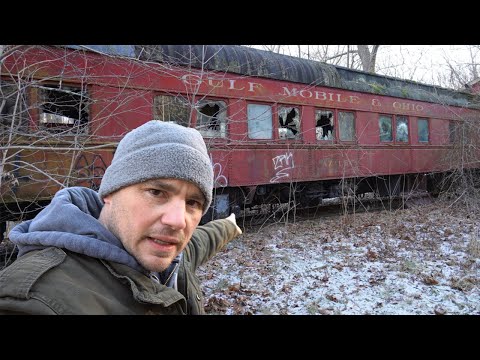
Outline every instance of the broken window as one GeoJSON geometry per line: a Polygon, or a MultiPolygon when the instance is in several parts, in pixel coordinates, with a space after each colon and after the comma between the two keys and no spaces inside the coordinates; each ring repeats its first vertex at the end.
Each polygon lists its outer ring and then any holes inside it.
{"type": "Polygon", "coordinates": [[[279,121],[279,126],[278,130],[280,139],[300,139],[300,113],[298,107],[279,107],[278,113],[279,121]]]}
{"type": "Polygon", "coordinates": [[[315,110],[316,130],[316,140],[334,140],[334,120],[333,111],[327,110],[315,110]]]}
{"type": "Polygon", "coordinates": [[[339,133],[339,137],[341,141],[355,141],[355,115],[351,112],[347,112],[339,111],[338,113],[339,133]]]}
{"type": "Polygon", "coordinates": [[[26,131],[28,127],[28,118],[27,104],[25,90],[21,88],[21,84],[16,84],[0,80],[0,132],[15,130],[13,131],[26,131]]]}
{"type": "Polygon", "coordinates": [[[187,127],[190,125],[191,112],[192,106],[188,100],[182,96],[160,95],[154,98],[154,119],[167,122],[171,122],[187,127]]]}
{"type": "Polygon", "coordinates": [[[379,118],[380,142],[389,142],[393,140],[392,133],[392,118],[391,116],[381,115],[379,118]]]}
{"type": "Polygon", "coordinates": [[[399,142],[408,142],[408,118],[405,116],[396,116],[396,141],[399,142]]]}
{"type": "Polygon", "coordinates": [[[39,126],[50,131],[84,133],[86,132],[89,120],[89,99],[86,92],[80,88],[68,86],[58,86],[48,85],[39,88],[39,107],[40,111],[39,116],[39,126]]]}
{"type": "Polygon", "coordinates": [[[196,108],[198,112],[197,115],[197,120],[196,129],[205,137],[218,137],[225,138],[226,134],[226,103],[223,101],[217,101],[204,99],[199,101],[196,108]]]}
{"type": "Polygon", "coordinates": [[[418,141],[420,142],[424,142],[428,143],[429,141],[429,136],[428,119],[419,119],[417,120],[418,130],[418,141]]]}
{"type": "Polygon", "coordinates": [[[272,113],[271,106],[267,105],[253,104],[247,104],[248,128],[248,135],[250,139],[272,139],[273,135],[272,113]]]}

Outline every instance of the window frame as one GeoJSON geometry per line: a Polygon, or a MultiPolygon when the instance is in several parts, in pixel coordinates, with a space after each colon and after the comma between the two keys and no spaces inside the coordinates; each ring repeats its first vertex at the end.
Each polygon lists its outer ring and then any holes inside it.
{"type": "Polygon", "coordinates": [[[430,144],[431,139],[430,134],[430,123],[429,118],[417,118],[417,140],[419,144],[427,145],[430,144]],[[426,125],[427,135],[427,140],[425,141],[421,141],[420,138],[420,127],[419,125],[421,121],[426,121],[427,127],[426,125]]]}
{"type": "MultiPolygon", "coordinates": [[[[275,139],[281,141],[302,141],[303,139],[302,122],[303,124],[303,106],[296,104],[286,104],[280,103],[275,106],[273,118],[275,119],[275,124],[274,129],[275,135],[275,139]],[[298,133],[292,137],[286,136],[282,137],[281,132],[288,134],[288,130],[282,132],[281,129],[286,129],[290,128],[287,125],[283,126],[280,125],[280,110],[284,108],[297,109],[298,115],[298,128],[296,129],[298,133]]],[[[292,135],[294,133],[291,131],[292,135]]]]}
{"type": "MultiPolygon", "coordinates": [[[[35,99],[36,117],[36,123],[38,129],[64,136],[88,135],[90,132],[92,119],[91,118],[91,106],[93,101],[90,96],[91,90],[88,84],[68,83],[43,83],[32,86],[33,98],[35,99]],[[56,92],[65,96],[71,95],[72,97],[77,91],[80,98],[78,104],[68,106],[56,104],[53,100],[60,100],[56,99],[48,98],[56,92]],[[61,108],[70,106],[76,109],[78,105],[82,106],[80,110],[79,118],[64,115],[66,110],[61,108]],[[54,109],[48,109],[46,104],[52,107],[54,109]],[[61,94],[62,89],[66,94],[61,94]],[[51,95],[46,92],[51,90],[51,95]]],[[[66,101],[75,101],[73,98],[66,101]]]]}
{"type": "Polygon", "coordinates": [[[355,143],[357,142],[356,121],[357,116],[356,112],[352,110],[349,110],[337,109],[337,117],[336,115],[337,121],[338,137],[338,141],[344,143],[355,143]],[[348,113],[353,114],[353,139],[351,140],[342,140],[341,137],[340,115],[340,113],[341,113],[348,113]]]}
{"type": "Polygon", "coordinates": [[[401,114],[394,114],[378,113],[378,119],[377,124],[379,132],[379,143],[382,144],[386,143],[389,144],[402,145],[411,144],[411,121],[410,116],[401,114]],[[382,141],[382,137],[381,130],[380,121],[382,117],[386,118],[390,118],[390,124],[391,130],[390,134],[391,136],[391,140],[386,140],[382,141]],[[407,141],[402,141],[398,140],[398,122],[399,118],[405,118],[407,126],[407,141]]]}
{"type": "Polygon", "coordinates": [[[247,136],[248,140],[255,141],[269,141],[276,140],[274,132],[275,127],[273,122],[275,113],[274,109],[272,104],[265,103],[259,102],[247,102],[246,105],[247,130],[247,136]],[[270,137],[268,138],[251,137],[251,129],[250,125],[254,120],[259,121],[257,116],[257,119],[250,119],[249,112],[249,106],[264,106],[270,109],[270,128],[265,130],[270,130],[270,137]]]}
{"type": "Polygon", "coordinates": [[[395,121],[395,144],[410,144],[411,142],[410,137],[411,137],[409,116],[405,115],[394,115],[395,121]],[[407,132],[406,137],[406,141],[398,140],[399,136],[399,126],[398,128],[400,118],[404,118],[406,121],[406,126],[407,132]]]}
{"type": "Polygon", "coordinates": [[[452,145],[457,143],[459,139],[459,133],[458,135],[459,129],[459,122],[455,120],[449,120],[448,129],[448,140],[447,144],[452,145]]]}
{"type": "MultiPolygon", "coordinates": [[[[186,127],[191,127],[193,123],[193,117],[196,112],[192,112],[192,105],[189,98],[185,95],[181,93],[174,94],[170,93],[162,93],[160,92],[153,95],[153,112],[152,110],[153,119],[156,120],[173,123],[186,127]],[[178,106],[182,105],[188,115],[186,115],[186,122],[179,122],[175,120],[171,120],[172,118],[171,116],[166,121],[165,116],[165,111],[160,112],[160,105],[164,106],[166,105],[158,104],[160,97],[169,97],[176,100],[179,99],[183,101],[183,103],[178,105],[178,106]],[[185,104],[188,103],[188,105],[185,104]]],[[[168,115],[172,114],[170,110],[168,115]]]]}
{"type": "MultiPolygon", "coordinates": [[[[315,139],[318,144],[327,144],[336,143],[338,138],[337,129],[338,131],[338,120],[335,108],[314,107],[314,111],[315,139]],[[319,139],[318,137],[318,133],[317,129],[320,127],[327,126],[329,125],[323,125],[317,126],[317,122],[321,120],[321,118],[317,120],[317,113],[319,112],[328,112],[332,113],[333,119],[333,124],[330,124],[330,126],[333,126],[332,137],[331,139],[319,139]]],[[[322,134],[323,136],[323,131],[322,134]]]]}
{"type": "Polygon", "coordinates": [[[21,84],[10,80],[6,80],[2,78],[0,84],[0,106],[3,102],[3,107],[0,114],[0,133],[10,132],[12,129],[12,119],[14,119],[13,127],[15,131],[26,133],[29,131],[30,117],[30,110],[29,106],[31,102],[31,95],[30,93],[32,89],[28,86],[24,87],[20,87],[21,84]]]}
{"type": "MultiPolygon", "coordinates": [[[[224,140],[228,138],[229,110],[229,104],[228,99],[212,97],[203,96],[195,101],[195,110],[192,116],[192,121],[195,128],[201,133],[204,138],[211,140],[224,140]],[[223,115],[223,119],[220,119],[218,134],[220,135],[216,136],[212,131],[218,131],[216,130],[211,130],[199,129],[199,118],[201,113],[199,108],[199,104],[205,103],[204,107],[208,103],[218,103],[223,102],[224,106],[224,110],[220,109],[219,113],[223,115]]],[[[210,115],[203,114],[203,116],[208,116],[210,115]]]]}

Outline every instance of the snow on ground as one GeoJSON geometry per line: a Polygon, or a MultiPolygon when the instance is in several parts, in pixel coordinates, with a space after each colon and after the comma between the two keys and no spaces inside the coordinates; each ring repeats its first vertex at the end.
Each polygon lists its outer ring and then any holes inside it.
{"type": "Polygon", "coordinates": [[[273,224],[254,231],[248,231],[234,240],[197,272],[203,284],[207,314],[252,314],[256,315],[279,314],[315,315],[322,314],[480,314],[480,226],[477,216],[473,216],[465,209],[452,208],[438,202],[403,210],[341,215],[293,223],[273,224]]]}

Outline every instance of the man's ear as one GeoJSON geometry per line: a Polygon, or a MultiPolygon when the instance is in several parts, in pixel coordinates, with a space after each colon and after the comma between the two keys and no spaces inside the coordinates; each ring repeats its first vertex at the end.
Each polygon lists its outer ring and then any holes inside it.
{"type": "Polygon", "coordinates": [[[111,204],[111,194],[107,194],[109,195],[106,195],[103,199],[104,204],[111,204]]]}

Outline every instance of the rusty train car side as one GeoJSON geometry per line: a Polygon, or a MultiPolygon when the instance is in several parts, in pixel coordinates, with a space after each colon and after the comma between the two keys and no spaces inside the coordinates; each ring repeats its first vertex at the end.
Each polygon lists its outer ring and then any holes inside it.
{"type": "MultiPolygon", "coordinates": [[[[348,191],[357,194],[372,192],[389,195],[418,188],[433,190],[439,174],[446,174],[459,164],[449,156],[458,138],[458,125],[468,119],[476,122],[479,118],[478,98],[470,94],[362,72],[239,46],[159,45],[155,46],[17,46],[2,57],[0,90],[2,154],[0,222],[30,218],[49,201],[58,189],[67,186],[86,186],[97,189],[105,168],[110,164],[118,142],[125,133],[149,120],[172,121],[199,129],[208,146],[215,174],[214,202],[205,220],[223,216],[265,203],[293,201],[302,205],[317,205],[325,198],[340,196],[348,191]]],[[[467,163],[465,167],[478,167],[477,163],[467,163]]]]}

